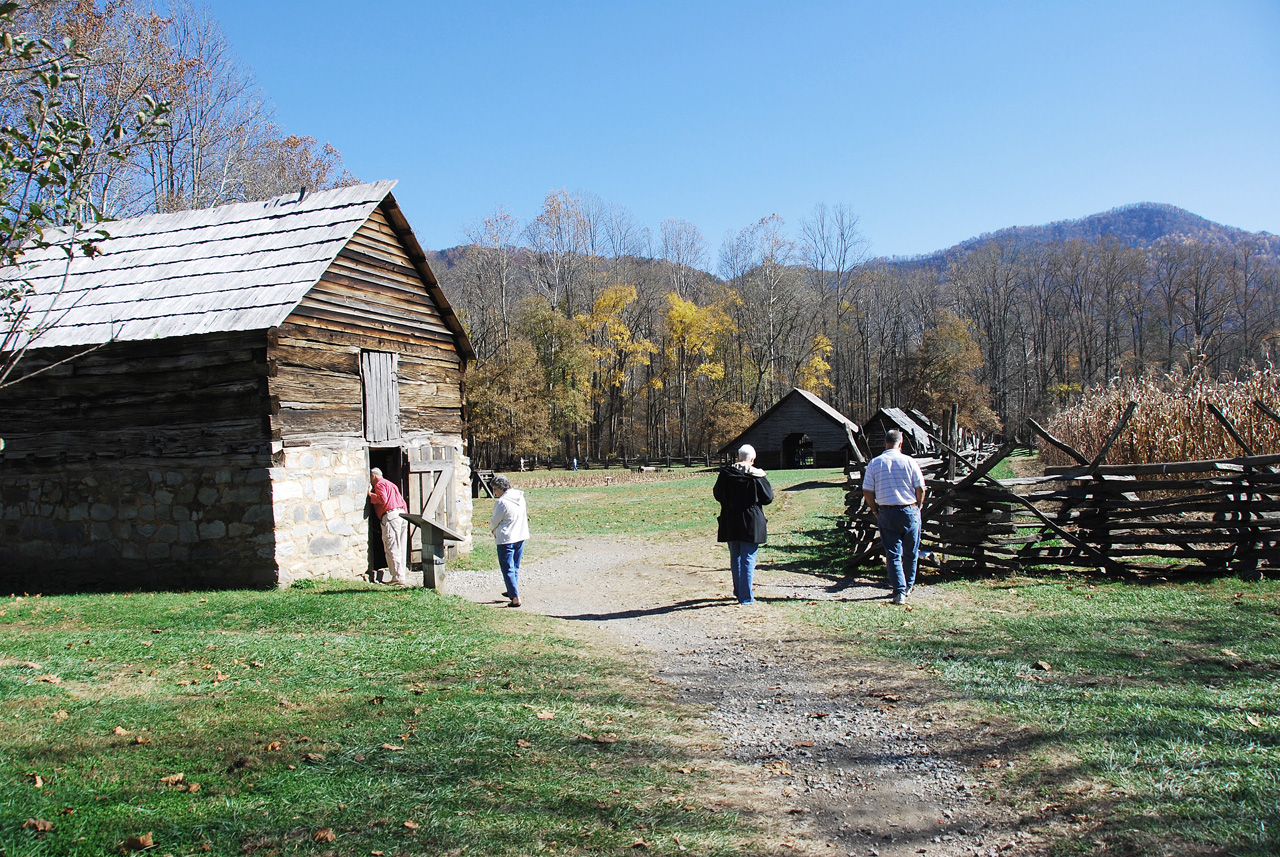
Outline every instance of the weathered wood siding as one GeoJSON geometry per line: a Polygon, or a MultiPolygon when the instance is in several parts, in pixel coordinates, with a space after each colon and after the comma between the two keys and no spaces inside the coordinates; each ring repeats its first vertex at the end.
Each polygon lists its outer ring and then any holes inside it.
{"type": "MultiPolygon", "coordinates": [[[[267,585],[274,582],[273,541],[267,469],[270,465],[265,334],[259,332],[216,334],[110,344],[0,392],[0,435],[7,443],[0,461],[0,587],[49,591],[103,587],[192,587],[214,585],[267,585]]],[[[76,353],[76,348],[32,351],[21,367],[28,372],[76,353]]]]}
{"type": "Polygon", "coordinates": [[[364,429],[360,361],[362,349],[398,354],[398,366],[401,432],[462,433],[461,360],[453,337],[385,214],[378,209],[274,334],[269,355],[274,413],[271,427],[276,438],[287,442],[304,436],[330,434],[362,437],[364,429]]]}
{"type": "Polygon", "coordinates": [[[757,449],[758,465],[766,469],[790,469],[795,463],[782,461],[782,450],[785,439],[796,432],[807,435],[813,443],[815,466],[822,467],[842,466],[847,463],[849,454],[848,436],[843,425],[838,424],[828,415],[800,396],[788,396],[769,414],[748,429],[739,439],[738,444],[748,443],[757,449]]]}
{"type": "MultiPolygon", "coordinates": [[[[6,438],[5,462],[29,458],[49,461],[90,458],[116,458],[133,455],[176,456],[256,452],[266,440],[266,338],[261,332],[208,335],[110,344],[0,391],[0,437],[6,438]]],[[[31,351],[19,368],[25,375],[83,350],[64,348],[31,351]]]]}

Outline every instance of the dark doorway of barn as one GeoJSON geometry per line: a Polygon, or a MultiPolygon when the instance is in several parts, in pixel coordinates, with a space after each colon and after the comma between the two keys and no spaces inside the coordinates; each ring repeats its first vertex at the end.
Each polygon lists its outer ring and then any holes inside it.
{"type": "Polygon", "coordinates": [[[781,469],[796,469],[814,466],[814,446],[812,441],[805,433],[792,433],[784,439],[782,449],[781,469]]]}
{"type": "MultiPolygon", "coordinates": [[[[399,487],[403,495],[408,496],[407,486],[408,462],[405,451],[398,447],[388,447],[378,448],[370,447],[369,451],[369,468],[379,468],[385,476],[399,487]]],[[[369,568],[371,572],[387,566],[385,551],[382,540],[381,529],[371,503],[366,500],[367,514],[370,523],[369,530],[369,568]]]]}

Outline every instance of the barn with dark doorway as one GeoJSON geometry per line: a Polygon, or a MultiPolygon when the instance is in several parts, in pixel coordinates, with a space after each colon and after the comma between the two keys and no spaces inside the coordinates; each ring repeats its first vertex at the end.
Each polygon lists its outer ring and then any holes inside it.
{"type": "MultiPolygon", "coordinates": [[[[52,322],[19,364],[19,375],[44,370],[0,392],[0,587],[7,591],[284,585],[301,578],[356,577],[381,564],[381,544],[367,504],[368,469],[376,465],[400,484],[413,511],[430,520],[428,551],[470,549],[469,464],[462,441],[462,373],[474,352],[386,182],[200,210],[108,222],[96,255],[70,261],[57,248],[29,253],[23,276],[39,290],[32,308],[52,322]]],[[[421,532],[415,531],[414,550],[423,551],[421,532]]]]}
{"type": "Polygon", "coordinates": [[[757,463],[764,469],[794,469],[808,467],[842,467],[851,460],[865,460],[858,441],[860,430],[858,426],[816,395],[796,387],[766,411],[742,433],[719,450],[722,456],[734,457],[739,446],[750,443],[757,451],[757,463]]]}

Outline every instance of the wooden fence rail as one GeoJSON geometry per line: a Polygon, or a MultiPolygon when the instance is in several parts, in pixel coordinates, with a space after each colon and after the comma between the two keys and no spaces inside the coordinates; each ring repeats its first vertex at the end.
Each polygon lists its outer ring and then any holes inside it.
{"type": "MultiPolygon", "coordinates": [[[[1245,456],[1218,460],[1109,465],[1100,463],[1134,412],[1130,406],[1115,426],[1102,450],[1090,460],[1032,423],[1031,428],[1079,463],[1063,467],[1048,467],[1044,476],[995,480],[988,473],[1012,448],[986,449],[980,461],[956,456],[968,474],[947,480],[943,461],[922,460],[931,498],[924,510],[921,550],[949,568],[1008,572],[1039,566],[1065,566],[1100,570],[1126,577],[1193,572],[1257,577],[1262,565],[1280,565],[1280,454],[1256,454],[1239,440],[1245,456]]],[[[840,522],[852,544],[850,563],[854,566],[869,564],[881,554],[875,523],[864,504],[861,490],[862,464],[850,468],[845,518],[840,522]]],[[[1230,435],[1238,436],[1225,416],[1218,417],[1230,435]]]]}

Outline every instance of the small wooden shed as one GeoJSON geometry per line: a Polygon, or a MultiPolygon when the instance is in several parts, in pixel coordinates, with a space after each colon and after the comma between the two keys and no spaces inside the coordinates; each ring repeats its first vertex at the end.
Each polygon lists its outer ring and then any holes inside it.
{"type": "Polygon", "coordinates": [[[30,252],[22,275],[40,291],[32,306],[53,322],[19,364],[19,373],[55,366],[0,393],[0,590],[284,585],[304,577],[356,577],[381,564],[381,543],[367,504],[368,470],[375,465],[401,484],[413,511],[437,522],[456,548],[470,548],[469,464],[462,442],[462,375],[473,350],[392,193],[392,181],[206,209],[106,223],[99,255],[67,261],[60,250],[30,252]]]}
{"type": "Polygon", "coordinates": [[[753,424],[719,451],[722,456],[736,456],[737,449],[744,444],[751,444],[757,450],[757,463],[764,469],[791,469],[805,467],[842,467],[851,460],[864,460],[857,441],[860,431],[858,426],[819,397],[805,390],[795,388],[762,414],[753,424]]]}
{"type": "Polygon", "coordinates": [[[883,450],[885,435],[891,429],[897,429],[903,433],[903,453],[914,456],[926,456],[936,451],[927,431],[901,408],[881,408],[873,416],[863,423],[864,436],[872,455],[876,455],[883,450]]]}

